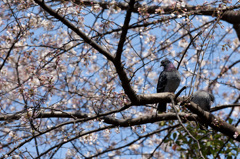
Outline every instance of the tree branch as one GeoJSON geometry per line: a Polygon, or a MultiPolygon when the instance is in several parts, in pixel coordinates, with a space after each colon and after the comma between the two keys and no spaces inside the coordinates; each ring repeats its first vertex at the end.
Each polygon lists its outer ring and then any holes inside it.
{"type": "Polygon", "coordinates": [[[59,20],[68,27],[72,30],[78,35],[87,43],[97,50],[107,58],[108,60],[113,61],[114,58],[113,57],[110,52],[109,52],[90,38],[84,33],[75,26],[62,16],[60,15],[55,11],[45,4],[43,1],[39,0],[33,0],[38,4],[47,12],[54,17],[59,20]]]}
{"type": "Polygon", "coordinates": [[[238,103],[234,104],[222,105],[221,105],[211,108],[210,112],[213,112],[227,108],[231,108],[238,107],[240,106],[240,103],[238,103]]]}
{"type": "MultiPolygon", "coordinates": [[[[205,4],[197,6],[190,5],[180,6],[174,5],[176,6],[163,6],[155,5],[149,6],[138,3],[138,5],[135,5],[133,9],[132,8],[132,12],[140,14],[139,13],[138,8],[144,8],[144,12],[150,14],[160,14],[158,15],[170,14],[174,12],[177,14],[181,14],[181,13],[193,15],[202,15],[218,17],[219,17],[220,14],[220,19],[228,22],[232,24],[240,23],[240,11],[234,11],[234,9],[239,9],[240,5],[231,6],[223,8],[219,8],[211,7],[205,4]],[[161,13],[156,13],[156,9],[157,11],[158,9],[162,9],[161,13]]],[[[109,9],[110,6],[115,6],[121,9],[122,10],[127,10],[128,8],[128,4],[124,2],[117,2],[113,3],[109,2],[102,2],[87,0],[75,0],[72,2],[78,5],[91,6],[98,5],[103,9],[109,9]]],[[[62,1],[60,0],[52,0],[55,1],[62,1]]],[[[69,0],[64,0],[67,1],[71,1],[69,0]]]]}
{"type": "Polygon", "coordinates": [[[135,0],[130,0],[129,5],[125,19],[124,24],[122,28],[122,33],[119,41],[117,50],[115,59],[117,62],[121,62],[121,57],[123,50],[123,46],[126,39],[126,36],[128,31],[129,23],[131,19],[131,14],[133,10],[134,6],[135,0]]]}
{"type": "Polygon", "coordinates": [[[157,103],[161,102],[170,103],[172,98],[174,99],[175,98],[175,94],[169,92],[165,92],[163,93],[158,93],[150,94],[142,95],[138,95],[139,99],[139,101],[137,102],[140,102],[135,104],[138,105],[139,105],[142,104],[140,105],[149,104],[157,103]]]}
{"type": "Polygon", "coordinates": [[[114,63],[116,70],[122,83],[123,88],[125,92],[128,96],[132,102],[139,101],[135,92],[132,88],[130,84],[130,80],[129,80],[125,71],[124,70],[123,66],[118,62],[114,62],[114,57],[105,49],[99,45],[85,34],[77,28],[71,23],[66,19],[57,13],[49,7],[43,2],[39,0],[33,0],[38,4],[47,12],[54,17],[59,20],[64,24],[71,29],[77,34],[87,43],[97,50],[106,57],[106,58],[114,63]]]}
{"type": "MultiPolygon", "coordinates": [[[[96,118],[103,119],[105,123],[115,125],[113,126],[127,127],[135,125],[139,125],[143,124],[152,123],[159,121],[174,120],[178,120],[178,119],[175,113],[169,113],[153,115],[147,115],[135,118],[123,119],[118,119],[114,118],[104,115],[90,117],[89,118],[87,114],[76,112],[58,112],[52,111],[54,112],[41,112],[37,115],[33,117],[36,118],[52,118],[56,117],[67,118],[79,118],[85,120],[92,119],[96,118]]],[[[208,112],[203,110],[196,104],[192,102],[188,103],[183,102],[184,106],[186,106],[189,110],[198,115],[199,118],[203,119],[203,121],[207,124],[211,126],[214,130],[221,132],[227,136],[235,140],[240,141],[240,135],[236,136],[236,134],[240,134],[238,130],[233,126],[229,124],[217,117],[216,117],[208,112]]],[[[1,115],[0,118],[1,121],[10,120],[17,120],[21,118],[23,116],[27,115],[27,113],[23,114],[9,115],[1,115]]],[[[150,101],[150,99],[154,100],[156,103],[160,101],[159,99],[159,95],[164,95],[162,94],[168,95],[168,93],[157,93],[152,95],[154,96],[152,97],[147,95],[143,96],[146,100],[144,101],[150,101]]],[[[195,120],[197,117],[196,115],[187,113],[179,113],[178,115],[182,118],[191,121],[195,120]]],[[[182,98],[178,98],[178,101],[182,100],[182,98]]],[[[78,119],[74,122],[78,121],[83,121],[78,119]]],[[[170,95],[169,99],[173,98],[170,95]]]]}
{"type": "Polygon", "coordinates": [[[231,125],[219,118],[214,116],[214,115],[209,113],[209,112],[203,110],[196,104],[192,102],[188,103],[185,103],[185,106],[192,112],[198,115],[198,117],[202,119],[207,124],[213,128],[214,130],[218,131],[235,140],[240,141],[240,135],[235,136],[236,134],[240,134],[239,130],[235,127],[232,125],[231,125]]]}
{"type": "MultiPolygon", "coordinates": [[[[135,118],[123,119],[118,119],[111,117],[104,117],[104,122],[108,124],[111,124],[117,126],[123,127],[127,127],[136,125],[140,125],[149,123],[153,123],[161,121],[175,120],[179,120],[178,119],[175,113],[172,113],[171,112],[167,113],[154,115],[146,115],[135,118]]],[[[187,113],[178,113],[179,117],[183,119],[186,119],[190,121],[195,121],[195,120],[197,116],[193,114],[187,113]]]]}
{"type": "Polygon", "coordinates": [[[133,89],[130,84],[130,80],[127,75],[126,71],[124,69],[123,65],[119,62],[114,62],[115,67],[119,77],[121,81],[121,84],[124,90],[124,92],[125,92],[132,103],[135,104],[139,103],[139,98],[136,94],[136,93],[133,89]]]}

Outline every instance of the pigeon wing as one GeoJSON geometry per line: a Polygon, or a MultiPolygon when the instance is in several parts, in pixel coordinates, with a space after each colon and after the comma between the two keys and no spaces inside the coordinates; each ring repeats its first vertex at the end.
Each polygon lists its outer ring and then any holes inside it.
{"type": "Polygon", "coordinates": [[[167,84],[167,76],[165,71],[162,71],[159,77],[157,87],[157,93],[164,92],[165,88],[167,84]]]}

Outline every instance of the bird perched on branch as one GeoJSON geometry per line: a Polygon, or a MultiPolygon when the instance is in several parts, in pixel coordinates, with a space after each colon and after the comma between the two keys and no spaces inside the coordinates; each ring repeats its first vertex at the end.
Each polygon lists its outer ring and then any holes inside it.
{"type": "Polygon", "coordinates": [[[199,91],[194,92],[191,100],[193,102],[200,106],[203,110],[210,112],[210,108],[213,101],[214,103],[214,98],[215,100],[214,96],[206,91],[202,90],[197,90],[199,91]]]}
{"type": "MultiPolygon", "coordinates": [[[[176,68],[173,64],[174,63],[170,62],[167,58],[161,61],[161,66],[165,67],[163,69],[163,70],[160,75],[158,80],[157,89],[157,93],[164,92],[170,92],[174,93],[178,87],[180,83],[181,79],[181,78],[180,74],[176,68]]],[[[167,103],[163,102],[159,103],[157,108],[158,112],[166,112],[166,109],[167,103]]]]}
{"type": "MultiPolygon", "coordinates": [[[[213,101],[214,102],[215,99],[214,96],[206,91],[202,90],[197,90],[199,91],[194,92],[192,97],[191,100],[193,102],[199,106],[204,110],[210,112],[210,108],[213,101]]],[[[200,129],[204,130],[202,129],[209,127],[201,120],[199,120],[200,124],[201,122],[200,129]]]]}

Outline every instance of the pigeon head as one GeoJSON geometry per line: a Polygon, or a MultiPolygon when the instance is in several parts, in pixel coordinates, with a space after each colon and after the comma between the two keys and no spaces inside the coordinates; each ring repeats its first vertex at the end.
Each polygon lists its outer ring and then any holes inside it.
{"type": "Polygon", "coordinates": [[[166,57],[165,59],[161,61],[161,66],[165,66],[164,67],[171,63],[166,57]]]}
{"type": "Polygon", "coordinates": [[[170,62],[166,57],[165,59],[161,61],[161,66],[163,66],[165,71],[169,71],[176,70],[176,69],[172,62],[170,62]]]}

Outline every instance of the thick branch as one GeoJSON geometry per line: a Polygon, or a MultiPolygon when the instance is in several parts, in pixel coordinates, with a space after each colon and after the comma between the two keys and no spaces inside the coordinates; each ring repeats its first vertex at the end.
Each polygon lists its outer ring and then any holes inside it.
{"type": "Polygon", "coordinates": [[[122,28],[122,32],[119,42],[116,54],[116,59],[119,63],[121,61],[121,57],[123,50],[124,43],[126,39],[126,36],[128,31],[129,23],[131,19],[131,14],[133,10],[134,6],[135,0],[130,0],[129,4],[129,8],[128,8],[124,23],[123,27],[122,28]]]}
{"type": "Polygon", "coordinates": [[[139,99],[135,92],[131,86],[130,84],[130,80],[127,75],[127,74],[124,69],[123,64],[122,66],[121,62],[115,62],[114,64],[118,75],[121,81],[121,84],[123,88],[125,93],[126,93],[129,98],[131,102],[131,103],[135,104],[139,103],[139,99]]]}
{"type": "MultiPolygon", "coordinates": [[[[179,120],[178,119],[175,113],[163,113],[165,114],[149,115],[145,115],[140,117],[127,119],[118,119],[110,117],[104,117],[104,121],[105,123],[115,125],[115,126],[126,127],[137,125],[140,125],[150,123],[154,123],[160,121],[177,120],[179,120]]],[[[190,121],[192,121],[196,119],[197,117],[196,115],[188,113],[179,113],[178,116],[185,120],[186,119],[190,121]]]]}
{"type": "Polygon", "coordinates": [[[225,11],[222,16],[221,19],[226,21],[232,24],[239,24],[240,22],[240,10],[235,11],[233,10],[227,10],[229,11],[225,11]]]}
{"type": "Polygon", "coordinates": [[[143,95],[139,95],[139,103],[142,105],[147,104],[160,103],[158,102],[170,103],[172,98],[174,99],[175,98],[175,94],[167,92],[163,92],[165,93],[159,93],[149,94],[143,95]]]}
{"type": "MultiPolygon", "coordinates": [[[[128,10],[130,14],[133,12],[139,14],[145,13],[150,14],[157,14],[162,15],[171,14],[173,13],[177,15],[179,14],[188,15],[203,15],[216,17],[220,20],[223,20],[229,23],[233,24],[233,26],[237,33],[239,40],[240,38],[240,33],[239,29],[240,21],[240,10],[233,10],[235,9],[239,9],[240,5],[231,6],[225,7],[211,7],[208,5],[204,4],[201,6],[194,6],[190,5],[180,6],[176,4],[171,6],[147,5],[138,3],[134,5],[133,1],[130,1],[129,6],[127,3],[123,2],[100,2],[88,0],[75,0],[72,2],[78,5],[91,6],[99,5],[102,9],[109,9],[110,7],[119,8],[122,10],[128,10]]],[[[127,17],[131,18],[127,14],[124,25],[117,52],[117,59],[119,60],[121,56],[122,50],[123,45],[125,40],[125,35],[124,31],[128,32],[127,31],[127,29],[124,29],[125,27],[127,28],[127,21],[128,21],[127,17]]],[[[59,0],[52,0],[55,1],[61,1],[59,0]]],[[[66,0],[64,1],[68,1],[70,0],[66,0]]]]}
{"type": "MultiPolygon", "coordinates": [[[[202,6],[194,6],[190,5],[180,6],[174,5],[176,6],[161,6],[155,5],[147,6],[149,5],[136,4],[132,10],[132,12],[137,13],[139,13],[138,8],[144,8],[144,12],[148,13],[149,14],[156,14],[156,9],[162,9],[161,14],[170,14],[174,12],[174,13],[179,14],[184,13],[184,14],[188,13],[192,15],[202,15],[213,16],[218,17],[220,12],[224,13],[220,16],[220,20],[221,19],[228,22],[232,24],[240,23],[240,11],[234,11],[234,9],[236,9],[240,8],[240,5],[237,5],[224,8],[217,8],[211,7],[208,5],[203,4],[202,6]]],[[[117,2],[113,3],[109,2],[100,2],[88,0],[75,0],[74,3],[78,5],[83,5],[88,6],[99,5],[101,8],[105,9],[109,9],[110,6],[114,6],[119,8],[122,10],[127,10],[128,8],[128,4],[123,2],[117,2]]],[[[59,0],[52,0],[55,1],[61,1],[59,0]]],[[[68,1],[70,0],[66,0],[64,1],[68,1]]]]}
{"type": "Polygon", "coordinates": [[[199,118],[206,123],[212,127],[213,129],[218,131],[235,140],[240,141],[240,135],[237,135],[237,138],[235,135],[240,133],[235,126],[234,128],[234,126],[227,123],[221,119],[217,117],[216,117],[208,112],[203,110],[196,104],[192,102],[189,104],[185,104],[185,105],[189,110],[198,115],[199,118]]]}
{"type": "MultiPolygon", "coordinates": [[[[233,27],[235,30],[237,34],[239,40],[240,42],[240,21],[238,24],[234,24],[233,27]]],[[[239,16],[238,18],[240,19],[239,16]]]]}

